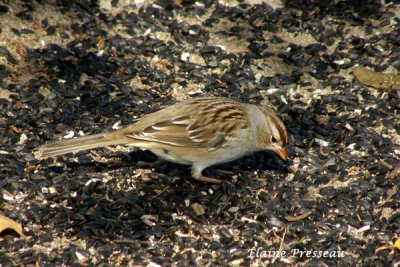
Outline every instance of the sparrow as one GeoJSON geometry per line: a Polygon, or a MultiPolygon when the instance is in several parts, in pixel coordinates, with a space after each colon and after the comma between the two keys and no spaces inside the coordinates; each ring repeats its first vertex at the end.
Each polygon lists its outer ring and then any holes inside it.
{"type": "Polygon", "coordinates": [[[90,135],[43,145],[35,150],[34,154],[37,159],[43,159],[69,153],[73,153],[105,146],[122,145],[127,145],[150,151],[161,158],[176,163],[191,165],[191,175],[197,180],[210,183],[221,184],[221,180],[202,175],[202,171],[206,168],[216,164],[228,162],[258,151],[271,150],[284,161],[287,156],[285,147],[288,140],[287,133],[284,125],[272,109],[264,105],[245,104],[225,98],[217,97],[201,97],[185,100],[166,107],[144,116],[129,126],[114,131],[90,135]]]}

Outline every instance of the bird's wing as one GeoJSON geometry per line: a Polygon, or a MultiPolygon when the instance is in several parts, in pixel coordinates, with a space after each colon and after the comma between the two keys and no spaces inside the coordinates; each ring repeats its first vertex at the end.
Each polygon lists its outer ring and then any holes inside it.
{"type": "MultiPolygon", "coordinates": [[[[211,151],[219,148],[225,144],[228,137],[232,135],[235,131],[248,127],[248,122],[246,109],[242,104],[222,98],[198,98],[185,101],[176,105],[174,110],[171,112],[171,107],[155,112],[170,112],[176,116],[167,120],[163,114],[161,121],[154,120],[154,122],[140,131],[127,132],[126,137],[144,141],[155,142],[174,146],[189,147],[199,147],[206,148],[211,151]]],[[[154,119],[158,114],[154,114],[154,119]]]]}

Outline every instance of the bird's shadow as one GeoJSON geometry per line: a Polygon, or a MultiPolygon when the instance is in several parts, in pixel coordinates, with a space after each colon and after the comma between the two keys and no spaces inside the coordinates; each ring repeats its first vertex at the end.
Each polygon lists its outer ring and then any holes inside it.
{"type": "MultiPolygon", "coordinates": [[[[192,183],[197,183],[190,173],[191,166],[169,162],[161,159],[149,151],[140,149],[127,153],[121,152],[117,152],[110,157],[118,160],[107,160],[108,155],[104,155],[105,161],[96,160],[87,153],[78,154],[78,161],[70,161],[65,163],[66,167],[76,170],[80,168],[91,168],[99,172],[115,170],[126,168],[132,169],[133,168],[151,169],[156,174],[166,177],[182,179],[190,178],[192,183]]],[[[291,162],[288,160],[283,161],[276,156],[272,151],[264,151],[251,154],[230,162],[214,165],[207,168],[203,171],[204,175],[213,177],[225,181],[230,182],[231,176],[240,176],[245,179],[248,173],[258,171],[276,171],[284,175],[288,173],[291,162]]],[[[204,184],[204,182],[196,181],[200,184],[204,184]]],[[[104,154],[100,152],[101,157],[104,154]]],[[[99,150],[104,152],[104,149],[99,150]]]]}
{"type": "MultiPolygon", "coordinates": [[[[228,163],[213,166],[206,170],[204,174],[220,179],[224,181],[222,185],[213,185],[198,181],[190,176],[190,167],[161,160],[151,152],[138,150],[130,153],[116,152],[111,153],[99,148],[96,159],[88,153],[80,153],[76,155],[78,161],[66,162],[66,167],[70,169],[68,178],[61,182],[69,185],[71,179],[76,179],[73,184],[77,191],[76,197],[65,195],[70,207],[66,209],[59,207],[56,220],[59,227],[63,229],[67,228],[77,232],[82,232],[93,238],[116,239],[120,236],[133,239],[147,239],[152,235],[159,234],[159,225],[151,226],[147,218],[158,218],[158,224],[165,222],[175,222],[162,228],[173,230],[189,228],[186,220],[177,220],[172,219],[172,214],[184,214],[199,225],[212,224],[219,220],[226,221],[232,220],[226,211],[234,203],[241,206],[244,198],[252,198],[254,171],[272,171],[278,173],[284,172],[285,164],[279,164],[279,159],[275,158],[273,153],[266,152],[256,153],[228,163]],[[129,172],[140,169],[151,169],[152,179],[136,181],[131,184],[126,180],[133,180],[129,172]],[[95,173],[109,173],[113,178],[104,182],[99,179],[92,181],[91,177],[96,177],[95,173]],[[206,211],[200,214],[193,204],[203,207],[206,211]],[[102,162],[97,159],[112,158],[118,159],[111,162],[102,162]],[[232,175],[238,176],[237,180],[233,183],[232,175]],[[246,176],[252,173],[253,177],[246,176]]],[[[261,207],[252,207],[256,212],[261,207]]]]}

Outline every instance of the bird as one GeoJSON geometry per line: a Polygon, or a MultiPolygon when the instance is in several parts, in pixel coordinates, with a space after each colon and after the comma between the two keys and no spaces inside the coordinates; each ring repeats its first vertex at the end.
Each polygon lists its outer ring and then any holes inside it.
{"type": "Polygon", "coordinates": [[[202,175],[203,170],[213,165],[232,161],[252,153],[260,151],[271,150],[282,160],[286,160],[287,155],[286,148],[288,137],[285,127],[272,108],[266,105],[260,105],[248,104],[221,97],[200,97],[184,100],[145,115],[128,126],[117,130],[70,139],[60,141],[43,145],[37,148],[33,153],[38,160],[70,153],[75,153],[100,147],[118,145],[126,145],[150,151],[162,159],[180,164],[191,165],[191,176],[199,181],[217,184],[221,184],[222,180],[202,175]]]}

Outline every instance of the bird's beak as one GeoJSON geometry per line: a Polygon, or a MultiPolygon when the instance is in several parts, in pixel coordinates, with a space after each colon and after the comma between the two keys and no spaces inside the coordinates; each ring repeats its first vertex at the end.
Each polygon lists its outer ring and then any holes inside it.
{"type": "Polygon", "coordinates": [[[286,150],[283,148],[279,148],[274,150],[275,154],[279,156],[282,160],[286,160],[287,154],[286,150]]]}

